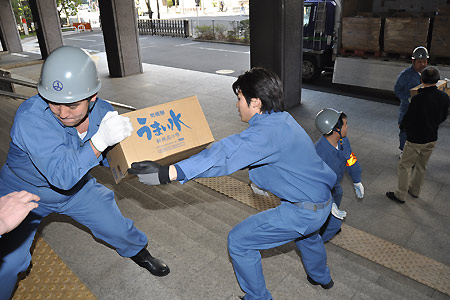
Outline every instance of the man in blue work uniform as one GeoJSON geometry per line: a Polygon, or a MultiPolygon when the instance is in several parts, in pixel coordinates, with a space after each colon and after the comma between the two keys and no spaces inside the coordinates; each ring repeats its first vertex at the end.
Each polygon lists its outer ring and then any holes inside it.
{"type": "Polygon", "coordinates": [[[169,268],[162,262],[152,257],[146,249],[147,237],[133,225],[133,221],[125,218],[121,213],[115,202],[113,192],[97,182],[89,173],[90,169],[101,163],[105,164],[103,152],[109,147],[121,141],[131,134],[133,129],[128,118],[119,116],[109,103],[96,97],[101,85],[95,65],[89,55],[79,48],[71,47],[61,47],[52,52],[44,63],[38,87],[39,94],[28,99],[17,110],[11,132],[11,142],[6,162],[0,172],[0,197],[15,191],[25,190],[40,197],[39,204],[17,228],[2,236],[0,240],[0,300],[9,299],[14,290],[18,273],[25,271],[31,263],[30,249],[38,226],[43,218],[51,213],[65,214],[90,229],[93,235],[109,244],[123,257],[129,257],[156,276],[163,276],[169,274],[169,268]]]}
{"type": "Polygon", "coordinates": [[[356,194],[358,198],[364,198],[364,188],[361,182],[361,168],[357,159],[351,148],[350,143],[347,137],[347,117],[344,113],[331,108],[327,108],[320,111],[317,115],[315,121],[316,128],[322,133],[322,137],[317,141],[315,145],[317,153],[325,162],[337,175],[337,180],[332,190],[333,201],[332,212],[320,231],[323,241],[327,242],[341,230],[342,220],[345,217],[346,213],[338,209],[342,200],[343,191],[340,183],[346,170],[347,170],[353,181],[356,194]]]}
{"type": "MultiPolygon", "coordinates": [[[[423,45],[415,48],[412,54],[412,65],[401,72],[398,77],[394,87],[394,92],[396,96],[400,99],[400,105],[398,119],[398,125],[400,126],[402,120],[408,109],[410,101],[410,89],[411,89],[417,86],[421,83],[420,74],[425,67],[427,66],[429,57],[427,49],[423,45]]],[[[399,137],[399,141],[400,157],[403,152],[404,145],[406,141],[406,130],[400,129],[399,137]]]]}
{"type": "Polygon", "coordinates": [[[150,185],[167,183],[175,179],[183,183],[195,178],[227,175],[244,168],[248,167],[250,180],[261,188],[270,192],[283,199],[278,207],[264,211],[249,217],[231,230],[228,237],[228,247],[237,279],[242,289],[247,294],[241,299],[252,300],[267,300],[272,299],[271,293],[267,290],[262,270],[260,250],[273,248],[294,240],[301,253],[309,282],[327,289],[334,286],[326,262],[326,251],[318,231],[329,215],[331,208],[331,189],[336,181],[336,176],[317,154],[310,138],[301,126],[284,110],[282,86],[278,76],[272,72],[261,68],[254,68],[239,77],[232,87],[237,97],[236,105],[242,121],[249,123],[249,127],[242,132],[223,139],[198,154],[171,166],[162,166],[151,161],[135,162],[129,172],[138,175],[140,181],[150,185]]]}

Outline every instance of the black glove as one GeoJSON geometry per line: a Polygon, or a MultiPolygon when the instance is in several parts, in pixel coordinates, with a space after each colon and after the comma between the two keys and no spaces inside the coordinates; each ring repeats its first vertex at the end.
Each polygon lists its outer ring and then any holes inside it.
{"type": "Polygon", "coordinates": [[[138,176],[140,182],[149,185],[155,185],[166,184],[171,182],[169,176],[169,166],[162,166],[156,162],[150,161],[143,161],[137,162],[132,163],[131,168],[128,169],[128,173],[133,174],[138,176]]]}

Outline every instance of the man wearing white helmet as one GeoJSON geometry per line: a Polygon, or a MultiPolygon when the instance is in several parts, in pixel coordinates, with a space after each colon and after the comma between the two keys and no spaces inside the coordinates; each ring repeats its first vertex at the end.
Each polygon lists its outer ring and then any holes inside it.
{"type": "Polygon", "coordinates": [[[17,228],[2,236],[0,240],[0,300],[9,299],[14,290],[18,273],[25,271],[30,264],[31,258],[29,250],[41,220],[52,212],[66,215],[89,228],[93,235],[111,245],[120,256],[132,258],[135,262],[157,276],[163,276],[169,274],[169,268],[162,262],[152,257],[146,249],[147,241],[146,235],[135,227],[132,221],[122,215],[115,201],[113,192],[97,182],[89,173],[90,169],[100,164],[107,165],[104,154],[105,150],[131,135],[133,128],[128,118],[118,115],[109,103],[96,97],[101,85],[95,65],[89,55],[79,48],[64,46],[53,51],[43,64],[38,89],[39,94],[27,99],[17,110],[11,132],[11,142],[6,162],[0,172],[0,197],[15,191],[25,190],[40,197],[39,207],[35,208],[17,228]]]}
{"type": "MultiPolygon", "coordinates": [[[[420,75],[423,70],[428,64],[428,60],[429,56],[426,47],[420,46],[415,48],[412,54],[412,65],[402,71],[399,75],[395,84],[394,91],[395,95],[400,99],[400,105],[398,119],[398,125],[400,126],[402,120],[408,109],[410,101],[410,89],[418,86],[421,82],[420,75]]],[[[401,157],[406,139],[406,130],[400,130],[399,137],[399,143],[400,155],[401,157]]]]}

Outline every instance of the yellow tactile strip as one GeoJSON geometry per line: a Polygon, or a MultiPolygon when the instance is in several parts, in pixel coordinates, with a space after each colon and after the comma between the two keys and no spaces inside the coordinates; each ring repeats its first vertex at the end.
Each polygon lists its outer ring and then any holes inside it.
{"type": "Polygon", "coordinates": [[[253,192],[249,185],[244,183],[229,176],[221,176],[223,177],[203,178],[199,178],[194,180],[201,184],[225,195],[236,200],[256,209],[261,211],[276,207],[280,204],[280,199],[272,194],[269,193],[269,197],[255,194],[253,192]]]}
{"type": "Polygon", "coordinates": [[[332,243],[361,256],[426,285],[450,296],[450,267],[435,261],[429,258],[382,239],[350,226],[343,224],[341,233],[332,239],[332,243]]]}
{"type": "Polygon", "coordinates": [[[19,281],[18,287],[12,299],[13,300],[23,300],[28,299],[32,300],[49,299],[62,299],[69,300],[73,299],[92,300],[97,299],[91,292],[65,264],[44,240],[38,236],[32,256],[32,267],[29,275],[23,280],[19,281]]]}
{"type": "MultiPolygon", "coordinates": [[[[350,226],[343,224],[341,233],[332,239],[330,242],[347,250],[379,264],[401,274],[450,296],[450,267],[407,249],[350,226]]],[[[254,194],[248,184],[228,176],[208,178],[199,178],[194,181],[261,211],[278,206],[280,202],[279,198],[271,194],[267,197],[254,194]]]]}

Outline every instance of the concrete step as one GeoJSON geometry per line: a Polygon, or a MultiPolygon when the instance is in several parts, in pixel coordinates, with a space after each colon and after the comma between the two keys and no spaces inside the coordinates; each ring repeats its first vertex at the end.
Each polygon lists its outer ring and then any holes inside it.
{"type": "MultiPolygon", "coordinates": [[[[222,221],[217,220],[213,226],[209,226],[205,218],[219,219],[225,215],[232,215],[236,209],[235,201],[213,191],[206,192],[202,185],[189,183],[184,185],[175,184],[159,187],[149,187],[145,190],[145,194],[133,199],[123,199],[120,205],[122,210],[125,215],[129,214],[137,223],[143,222],[145,228],[149,228],[149,238],[158,242],[161,247],[168,250],[173,256],[170,262],[172,267],[186,274],[192,275],[192,270],[205,271],[210,275],[204,279],[207,283],[210,276],[220,274],[226,277],[228,284],[235,287],[235,293],[240,294],[228,257],[226,246],[226,237],[234,222],[238,222],[256,210],[243,213],[242,219],[225,217],[222,221]],[[157,205],[160,209],[156,217],[151,211],[151,217],[144,212],[141,217],[134,209],[129,209],[135,205],[140,206],[144,203],[153,207],[152,201],[156,201],[157,205]],[[192,223],[188,227],[196,229],[187,233],[184,228],[186,223],[192,223]],[[213,217],[218,211],[218,202],[222,202],[219,216],[213,217]],[[155,217],[163,218],[154,222],[149,220],[155,217]],[[199,256],[204,259],[201,264],[197,260],[199,256]],[[175,218],[184,220],[172,222],[175,218]],[[215,270],[215,266],[220,266],[219,270],[215,270]],[[225,275],[226,269],[231,274],[225,275]],[[186,245],[180,249],[179,244],[186,245]],[[230,212],[226,211],[225,207],[229,208],[230,212]],[[161,227],[161,220],[165,225],[161,227]],[[167,212],[172,209],[176,212],[167,212]],[[211,263],[214,267],[211,271],[211,263]],[[176,205],[185,206],[180,208],[176,205]]],[[[310,285],[306,280],[306,276],[300,258],[295,249],[295,245],[291,243],[282,247],[262,252],[264,269],[266,276],[268,288],[276,294],[276,299],[292,299],[292,293],[279,288],[287,282],[296,281],[296,288],[302,287],[303,295],[312,295],[307,299],[327,299],[338,296],[339,299],[352,299],[353,297],[365,299],[432,299],[428,296],[433,295],[433,290],[417,283],[418,287],[412,291],[409,287],[403,287],[402,283],[391,279],[371,269],[375,264],[360,258],[367,266],[356,263],[346,257],[348,253],[344,250],[332,245],[328,245],[328,260],[336,285],[330,292],[310,285]],[[380,286],[378,282],[385,283],[380,286]]],[[[129,182],[113,187],[119,195],[129,195],[133,185],[129,182]]],[[[172,285],[168,283],[167,288],[175,288],[181,282],[186,283],[185,279],[181,278],[172,285]]],[[[195,290],[197,281],[193,279],[191,288],[195,290]]],[[[378,266],[385,273],[390,273],[384,267],[378,266]]],[[[207,299],[216,299],[215,292],[207,299]]],[[[218,299],[224,299],[222,294],[218,299]]],[[[193,299],[188,297],[181,299],[193,299]]],[[[237,206],[243,205],[238,202],[237,206]]],[[[193,293],[197,295],[198,291],[193,293]]]]}
{"type": "MultiPolygon", "coordinates": [[[[450,299],[448,296],[444,295],[433,289],[387,268],[370,261],[331,243],[326,243],[328,265],[330,269],[333,279],[336,283],[343,284],[360,294],[365,294],[372,299],[399,299],[397,297],[409,299],[430,299],[438,295],[444,299],[450,299]]],[[[292,260],[286,265],[294,265],[298,260],[299,254],[292,242],[283,246],[263,252],[263,259],[277,255],[270,252],[278,252],[283,253],[286,260],[292,260]]],[[[347,299],[348,295],[348,291],[344,290],[337,293],[341,294],[342,299],[347,299]]],[[[303,279],[306,275],[302,273],[298,278],[303,279]]],[[[299,267],[303,270],[303,266],[299,267]]],[[[340,286],[336,284],[336,287],[340,286]]]]}
{"type": "MultiPolygon", "coordinates": [[[[214,205],[210,208],[204,200],[211,202],[212,197],[196,188],[200,186],[194,182],[189,182],[184,185],[177,183],[161,186],[147,187],[141,184],[135,179],[119,185],[109,185],[115,191],[128,196],[130,192],[137,190],[144,189],[144,193],[150,197],[153,203],[148,202],[144,205],[154,205],[171,208],[186,217],[188,222],[194,222],[202,226],[203,228],[221,236],[226,236],[231,228],[256,211],[240,203],[241,209],[234,206],[227,205],[223,200],[225,196],[216,193],[216,197],[219,196],[223,201],[213,200],[214,205]],[[216,204],[221,201],[223,204],[216,204]],[[228,212],[227,208],[232,210],[228,212]],[[221,208],[216,208],[216,205],[221,208]]],[[[102,167],[99,171],[105,172],[102,176],[103,183],[111,184],[110,170],[102,167]]],[[[195,235],[189,229],[185,234],[195,238],[195,235]]],[[[162,218],[168,218],[165,214],[162,218]]],[[[98,175],[98,172],[94,174],[98,175]]]]}
{"type": "Polygon", "coordinates": [[[2,117],[8,120],[10,120],[10,125],[11,127],[12,123],[15,113],[17,109],[23,102],[23,100],[14,99],[9,97],[4,96],[0,96],[1,105],[0,106],[0,113],[2,117]]]}

